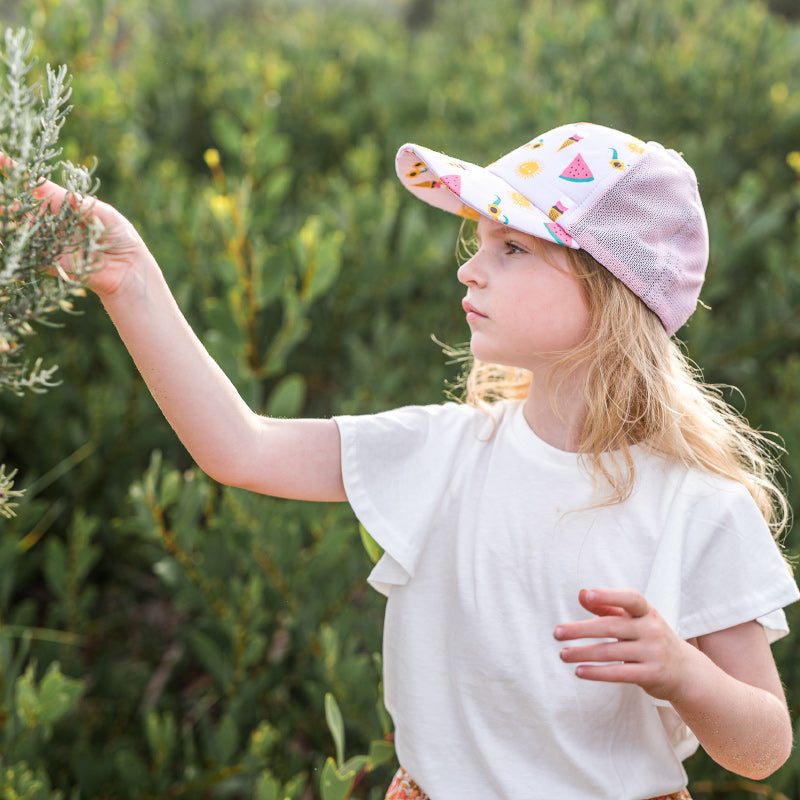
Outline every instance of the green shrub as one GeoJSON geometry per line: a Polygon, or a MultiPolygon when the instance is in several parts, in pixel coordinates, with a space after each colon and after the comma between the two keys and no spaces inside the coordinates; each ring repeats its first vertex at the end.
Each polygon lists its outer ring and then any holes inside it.
{"type": "MultiPolygon", "coordinates": [[[[553,124],[584,117],[680,148],[698,171],[712,235],[712,260],[702,309],[684,332],[688,349],[711,380],[741,385],[752,422],[784,435],[789,473],[800,472],[798,273],[800,258],[800,28],[748,0],[660,0],[543,2],[443,0],[420,17],[421,3],[156,2],[152,0],[35,0],[9,21],[31,27],[41,62],[66,63],[73,75],[73,112],[62,131],[66,159],[97,155],[103,196],[136,222],[191,322],[253,408],[277,414],[324,415],[372,411],[409,402],[437,402],[452,371],[430,336],[452,344],[465,337],[453,251],[458,223],[410,198],[394,178],[392,155],[409,139],[484,163],[553,124]]],[[[58,391],[22,398],[0,393],[0,460],[19,468],[18,516],[0,528],[0,672],[3,778],[21,797],[306,797],[347,795],[351,784],[332,775],[357,771],[353,797],[381,798],[392,772],[383,743],[388,732],[379,696],[381,600],[363,582],[370,565],[348,508],[273,500],[218,486],[195,469],[147,394],[99,304],[85,301],[61,329],[26,341],[26,355],[60,365],[58,391]],[[63,681],[65,699],[30,730],[20,726],[18,685],[29,686],[39,699],[47,681],[63,681]],[[362,775],[363,759],[372,746],[376,768],[362,775]],[[342,708],[341,729],[328,701],[329,692],[342,708]]],[[[688,764],[696,799],[797,795],[800,765],[797,755],[767,783],[751,790],[699,754],[688,764]]],[[[796,718],[800,678],[795,638],[775,646],[796,718]]]]}

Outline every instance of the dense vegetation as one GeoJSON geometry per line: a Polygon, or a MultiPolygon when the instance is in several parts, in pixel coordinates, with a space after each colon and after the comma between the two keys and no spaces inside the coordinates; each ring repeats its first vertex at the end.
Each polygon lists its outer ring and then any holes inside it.
{"type": "MultiPolygon", "coordinates": [[[[457,222],[407,197],[394,177],[393,152],[411,140],[485,163],[541,131],[575,118],[610,124],[683,151],[698,173],[711,228],[712,256],[702,309],[681,334],[710,381],[740,386],[752,424],[783,435],[788,475],[800,475],[800,38],[800,23],[748,0],[497,0],[282,2],[277,0],[30,0],[0,4],[0,23],[31,29],[40,63],[66,64],[73,76],[73,110],[61,134],[65,158],[88,165],[98,156],[99,193],[137,223],[192,324],[253,408],[279,415],[368,412],[409,402],[438,402],[454,370],[430,336],[454,345],[466,336],[454,274],[457,222]]],[[[220,487],[197,471],[158,412],[98,303],[89,297],[26,340],[25,358],[59,366],[60,385],[43,394],[0,393],[0,463],[17,470],[17,517],[0,521],[0,796],[45,798],[316,797],[327,756],[342,761],[390,733],[379,698],[381,601],[364,583],[370,564],[349,508],[278,501],[220,487]],[[338,731],[331,693],[343,711],[346,742],[333,741],[327,721],[338,731]]],[[[766,783],[749,786],[697,754],[688,764],[695,798],[800,797],[800,753],[766,783]]],[[[800,639],[796,636],[775,645],[795,719],[800,719],[800,639]]],[[[362,777],[352,796],[380,798],[393,769],[391,759],[362,777]]],[[[787,479],[791,501],[800,503],[794,478],[787,479]]],[[[388,754],[373,744],[374,763],[388,754]]],[[[342,796],[331,783],[324,798],[342,796]]]]}

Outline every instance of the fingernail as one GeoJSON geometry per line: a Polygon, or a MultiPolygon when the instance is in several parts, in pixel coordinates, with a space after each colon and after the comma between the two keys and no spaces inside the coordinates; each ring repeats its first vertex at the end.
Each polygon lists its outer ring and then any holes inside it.
{"type": "Polygon", "coordinates": [[[593,602],[596,598],[596,594],[594,591],[588,590],[585,595],[585,597],[588,602],[593,602]]]}
{"type": "Polygon", "coordinates": [[[560,626],[555,629],[554,633],[554,637],[557,639],[561,639],[563,635],[563,630],[560,626]]]}
{"type": "Polygon", "coordinates": [[[565,659],[569,651],[569,648],[563,648],[560,652],[560,657],[563,661],[565,659]]]}

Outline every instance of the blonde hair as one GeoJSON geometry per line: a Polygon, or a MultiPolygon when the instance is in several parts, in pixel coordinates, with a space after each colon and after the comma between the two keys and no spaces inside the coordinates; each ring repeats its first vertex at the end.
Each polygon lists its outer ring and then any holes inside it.
{"type": "MultiPolygon", "coordinates": [[[[550,393],[554,410],[570,374],[586,369],[585,395],[587,414],[581,433],[578,452],[596,479],[601,478],[611,488],[602,505],[624,501],[633,488],[636,473],[630,446],[641,444],[669,459],[726,477],[745,485],[777,539],[787,530],[790,519],[789,504],[776,479],[781,472],[777,456],[780,449],[773,441],[751,427],[743,417],[723,400],[722,388],[705,384],[699,369],[688,360],[678,343],[669,337],[657,316],[631,291],[584,250],[567,249],[569,264],[584,287],[590,315],[590,328],[581,345],[558,360],[550,393]]],[[[527,370],[484,363],[467,356],[468,367],[462,379],[463,401],[483,409],[503,399],[524,400],[533,377],[527,370]]],[[[464,226],[459,240],[459,257],[466,255],[472,247],[464,226]]]]}

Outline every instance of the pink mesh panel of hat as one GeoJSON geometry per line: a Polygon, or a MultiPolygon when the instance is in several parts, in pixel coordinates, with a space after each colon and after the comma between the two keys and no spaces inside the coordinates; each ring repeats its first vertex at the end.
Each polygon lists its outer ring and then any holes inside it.
{"type": "Polygon", "coordinates": [[[521,231],[577,249],[585,249],[645,302],[659,317],[670,336],[682,326],[696,307],[708,259],[708,230],[694,172],[677,152],[609,128],[588,123],[571,123],[538,136],[484,168],[414,144],[406,144],[397,152],[396,167],[400,180],[416,196],[437,207],[476,220],[480,214],[521,231]]]}

